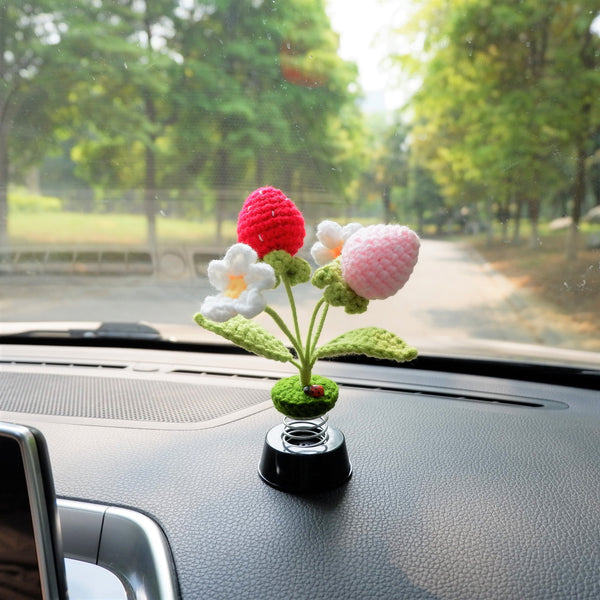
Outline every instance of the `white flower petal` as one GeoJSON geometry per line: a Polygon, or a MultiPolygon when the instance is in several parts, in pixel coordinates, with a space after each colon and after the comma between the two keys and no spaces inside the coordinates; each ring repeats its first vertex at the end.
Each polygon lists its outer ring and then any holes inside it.
{"type": "Polygon", "coordinates": [[[332,261],[338,257],[342,251],[344,243],[357,231],[363,227],[358,223],[351,223],[342,227],[336,222],[325,220],[320,223],[317,228],[317,237],[319,241],[315,243],[311,249],[311,254],[318,265],[322,266],[332,261]]]}
{"type": "Polygon", "coordinates": [[[276,278],[273,268],[265,263],[256,263],[259,255],[248,245],[239,243],[230,247],[222,260],[214,260],[209,263],[208,272],[208,279],[214,287],[223,293],[218,295],[210,296],[205,299],[200,310],[205,317],[216,322],[224,322],[238,314],[242,315],[247,318],[252,318],[264,310],[267,304],[260,291],[275,287],[276,278]],[[239,293],[237,298],[229,297],[239,293]]]}
{"type": "Polygon", "coordinates": [[[258,263],[250,266],[246,275],[245,280],[249,288],[252,287],[260,290],[271,289],[275,286],[276,280],[274,269],[268,263],[258,263]]]}
{"type": "Polygon", "coordinates": [[[342,239],[342,227],[336,222],[325,220],[320,223],[317,228],[317,238],[325,247],[333,249],[333,248],[337,247],[342,239]]]}
{"type": "Polygon", "coordinates": [[[363,227],[361,224],[353,222],[344,226],[342,229],[341,236],[344,242],[348,240],[354,233],[363,227]]]}
{"type": "Polygon", "coordinates": [[[200,313],[206,318],[216,322],[224,322],[238,314],[235,308],[235,300],[221,295],[206,297],[200,309],[200,313]]]}
{"type": "Polygon", "coordinates": [[[229,247],[224,259],[228,263],[230,274],[235,276],[244,275],[248,270],[256,261],[258,257],[257,253],[249,246],[245,244],[239,243],[229,247]]]}
{"type": "Polygon", "coordinates": [[[256,289],[249,288],[240,295],[234,302],[234,307],[236,312],[249,319],[253,318],[262,312],[266,306],[266,301],[260,292],[256,289]]]}
{"type": "Polygon", "coordinates": [[[311,254],[317,265],[322,266],[327,264],[336,258],[333,251],[325,246],[320,242],[316,242],[311,249],[311,254]]]}
{"type": "Polygon", "coordinates": [[[207,274],[209,281],[213,287],[220,291],[226,290],[229,283],[229,271],[228,264],[223,260],[211,260],[207,269],[207,274]]]}
{"type": "Polygon", "coordinates": [[[226,290],[230,282],[230,275],[236,276],[245,275],[251,267],[255,264],[258,257],[256,252],[249,246],[245,244],[238,243],[231,246],[227,251],[222,260],[214,260],[209,263],[207,271],[207,275],[210,282],[217,290],[222,291],[226,290]]]}

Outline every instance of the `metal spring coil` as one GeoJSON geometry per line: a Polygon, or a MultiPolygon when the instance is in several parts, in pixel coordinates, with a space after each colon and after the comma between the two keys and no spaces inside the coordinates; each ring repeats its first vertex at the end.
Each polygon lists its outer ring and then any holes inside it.
{"type": "Polygon", "coordinates": [[[296,419],[288,417],[284,417],[283,421],[284,425],[282,436],[283,443],[289,450],[298,452],[307,451],[314,451],[325,445],[329,437],[328,430],[328,416],[324,415],[313,419],[296,419]]]}

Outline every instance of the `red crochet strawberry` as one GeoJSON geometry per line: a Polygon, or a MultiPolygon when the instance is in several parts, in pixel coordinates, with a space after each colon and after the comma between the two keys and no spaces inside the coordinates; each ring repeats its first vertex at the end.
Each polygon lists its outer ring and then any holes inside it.
{"type": "Polygon", "coordinates": [[[272,187],[264,187],[256,190],[248,196],[239,214],[237,227],[238,241],[246,244],[253,248],[261,259],[272,250],[283,250],[294,256],[303,245],[305,234],[305,223],[302,214],[292,201],[280,190],[272,187]]]}

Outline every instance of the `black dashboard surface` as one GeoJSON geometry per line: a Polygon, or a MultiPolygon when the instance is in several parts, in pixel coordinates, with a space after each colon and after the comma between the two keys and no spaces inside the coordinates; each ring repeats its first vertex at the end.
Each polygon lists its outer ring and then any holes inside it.
{"type": "Polygon", "coordinates": [[[340,399],[329,421],[344,432],[353,469],[350,482],[330,492],[301,496],[276,491],[258,478],[257,469],[266,432],[282,420],[269,401],[269,388],[285,370],[254,357],[129,350],[7,345],[0,349],[1,418],[37,426],[47,437],[58,496],[136,509],[156,520],[170,543],[182,599],[298,598],[323,599],[374,598],[600,598],[600,394],[595,390],[545,384],[475,375],[352,364],[322,363],[319,372],[341,383],[340,399]],[[137,395],[131,410],[118,407],[137,395]]]}

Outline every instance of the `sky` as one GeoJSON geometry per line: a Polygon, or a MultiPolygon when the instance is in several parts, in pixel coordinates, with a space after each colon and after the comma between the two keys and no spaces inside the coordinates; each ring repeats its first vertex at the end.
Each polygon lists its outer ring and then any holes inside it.
{"type": "MultiPolygon", "coordinates": [[[[357,63],[359,68],[359,78],[364,91],[377,108],[393,109],[402,105],[410,95],[410,88],[418,88],[418,83],[414,81],[411,87],[406,80],[402,89],[400,73],[387,70],[381,64],[382,60],[393,51],[392,43],[401,44],[400,36],[390,36],[386,33],[395,26],[401,25],[410,7],[410,0],[326,0],[326,9],[331,21],[333,29],[340,35],[340,57],[357,63]]],[[[600,36],[600,14],[592,24],[592,30],[600,36]]]]}
{"type": "MultiPolygon", "coordinates": [[[[393,91],[394,82],[399,76],[388,70],[381,64],[383,60],[392,50],[392,39],[387,33],[393,25],[398,25],[403,19],[408,0],[328,0],[326,9],[332,23],[332,27],[340,36],[340,48],[339,53],[342,58],[358,63],[359,78],[364,91],[373,97],[379,96],[386,109],[397,108],[404,96],[400,90],[393,91]]],[[[398,36],[393,38],[397,42],[398,36]]]]}

